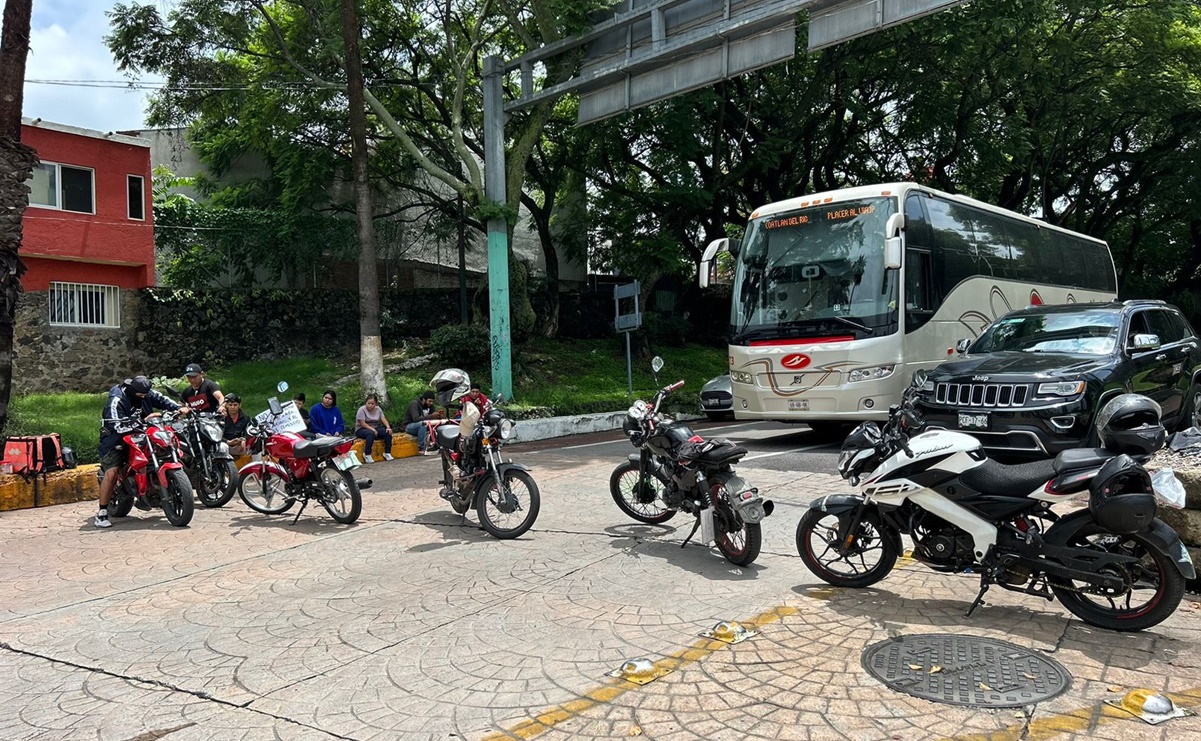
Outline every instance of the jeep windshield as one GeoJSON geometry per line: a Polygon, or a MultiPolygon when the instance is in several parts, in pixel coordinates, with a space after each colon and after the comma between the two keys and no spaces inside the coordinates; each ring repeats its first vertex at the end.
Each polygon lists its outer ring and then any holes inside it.
{"type": "Polygon", "coordinates": [[[1083,310],[1078,312],[1052,312],[1040,314],[1024,314],[1002,318],[991,325],[970,348],[970,353],[984,353],[1008,351],[1039,353],[1060,353],[1090,355],[1108,355],[1116,349],[1119,337],[1120,314],[1116,312],[1083,310]]]}
{"type": "Polygon", "coordinates": [[[897,271],[884,268],[885,224],[896,209],[895,198],[882,197],[832,203],[764,216],[750,221],[735,273],[730,332],[735,345],[759,339],[843,336],[861,338],[886,335],[897,329],[897,271]]]}

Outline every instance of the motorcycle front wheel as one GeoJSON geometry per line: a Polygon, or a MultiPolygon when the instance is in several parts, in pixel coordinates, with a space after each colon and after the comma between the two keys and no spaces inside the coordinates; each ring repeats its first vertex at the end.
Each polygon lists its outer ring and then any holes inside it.
{"type": "Polygon", "coordinates": [[[194,513],[194,506],[192,486],[186,474],[180,469],[174,469],[167,472],[167,490],[163,492],[161,505],[165,515],[171,525],[178,527],[189,525],[194,513]]]}
{"type": "Polygon", "coordinates": [[[209,508],[221,507],[228,503],[234,495],[237,481],[237,473],[235,464],[233,460],[213,459],[210,463],[211,472],[209,476],[205,476],[202,471],[197,471],[196,492],[202,505],[209,508]]]}
{"type": "Polygon", "coordinates": [[[499,539],[511,539],[519,537],[530,529],[538,516],[540,505],[539,490],[533,478],[525,472],[518,469],[507,469],[503,475],[503,481],[498,482],[496,476],[490,474],[481,484],[476,497],[476,508],[481,526],[491,535],[499,539]]]}
{"type": "Polygon", "coordinates": [[[840,533],[843,520],[853,517],[851,513],[837,515],[816,510],[808,510],[798,523],[796,537],[798,553],[806,567],[816,576],[827,583],[839,587],[860,588],[872,585],[883,579],[893,568],[899,555],[895,541],[886,533],[877,513],[870,511],[866,512],[849,547],[842,547],[840,533]]]}
{"type": "Polygon", "coordinates": [[[240,476],[237,487],[239,496],[252,510],[264,514],[280,514],[286,512],[294,505],[296,500],[288,494],[286,479],[273,470],[247,472],[240,476]]]}
{"type": "Polygon", "coordinates": [[[350,524],[356,521],[361,513],[362,502],[359,487],[351,473],[330,466],[320,469],[320,480],[325,491],[321,501],[326,510],[334,520],[342,524],[350,524]]]}
{"type": "Polygon", "coordinates": [[[664,484],[650,473],[642,474],[638,463],[629,460],[615,468],[610,479],[610,490],[612,498],[624,514],[637,521],[648,524],[660,524],[668,521],[676,514],[676,510],[666,506],[662,499],[664,484]]]}
{"type": "Polygon", "coordinates": [[[737,513],[729,497],[728,491],[723,483],[717,483],[710,488],[710,496],[714,518],[714,539],[718,548],[728,561],[739,566],[747,566],[755,561],[760,552],[762,540],[761,525],[757,523],[751,524],[745,523],[737,513]]]}
{"type": "Polygon", "coordinates": [[[1097,523],[1090,523],[1079,530],[1065,545],[1138,558],[1134,564],[1114,566],[1108,573],[1122,578],[1127,587],[1123,594],[1106,595],[1085,583],[1050,576],[1050,587],[1064,607],[1087,624],[1116,631],[1135,631],[1147,629],[1167,619],[1180,604],[1186,587],[1186,580],[1169,557],[1140,533],[1126,534],[1111,534],[1097,523]],[[1088,595],[1082,591],[1090,589],[1098,593],[1088,595]]]}

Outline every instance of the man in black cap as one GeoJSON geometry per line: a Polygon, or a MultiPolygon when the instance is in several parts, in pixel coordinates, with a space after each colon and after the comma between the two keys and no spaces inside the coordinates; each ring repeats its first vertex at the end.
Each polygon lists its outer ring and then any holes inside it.
{"type": "Polygon", "coordinates": [[[152,388],[150,380],[145,376],[139,375],[111,388],[103,411],[99,450],[100,466],[102,474],[99,497],[99,510],[94,523],[96,527],[105,528],[112,526],[108,516],[107,506],[113,495],[120,467],[126,462],[128,452],[119,446],[123,435],[134,429],[136,419],[141,419],[156,409],[173,410],[182,409],[182,414],[186,414],[188,410],[152,388]]]}
{"type": "Polygon", "coordinates": [[[196,363],[192,363],[187,366],[185,372],[190,385],[182,391],[181,396],[187,406],[194,412],[217,412],[224,406],[224,396],[216,382],[206,378],[202,367],[196,363]]]}

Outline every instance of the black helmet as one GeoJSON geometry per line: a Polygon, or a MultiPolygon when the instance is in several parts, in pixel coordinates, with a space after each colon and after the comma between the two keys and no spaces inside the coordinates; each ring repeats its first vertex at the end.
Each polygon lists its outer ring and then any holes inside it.
{"type": "Polygon", "coordinates": [[[882,434],[877,424],[873,422],[863,422],[852,431],[843,442],[838,463],[839,474],[845,479],[856,477],[861,473],[872,470],[879,463],[882,434]]]}
{"type": "Polygon", "coordinates": [[[1095,422],[1100,444],[1112,452],[1133,455],[1150,455],[1162,447],[1167,433],[1161,423],[1161,408],[1154,400],[1139,394],[1122,394],[1109,401],[1098,414],[1095,422]]]}
{"type": "Polygon", "coordinates": [[[150,392],[152,384],[150,380],[145,376],[139,375],[131,379],[125,379],[124,384],[131,393],[138,394],[145,394],[150,392]]]}

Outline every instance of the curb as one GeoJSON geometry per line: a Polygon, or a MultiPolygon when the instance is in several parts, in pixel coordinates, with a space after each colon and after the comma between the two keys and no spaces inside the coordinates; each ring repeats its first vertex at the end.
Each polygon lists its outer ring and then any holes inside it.
{"type": "MultiPolygon", "coordinates": [[[[621,429],[625,420],[627,412],[623,410],[614,412],[523,420],[518,420],[514,431],[515,442],[530,442],[547,439],[621,429]]],[[[681,421],[689,421],[703,419],[702,415],[686,414],[675,414],[672,418],[681,421]]]]}

